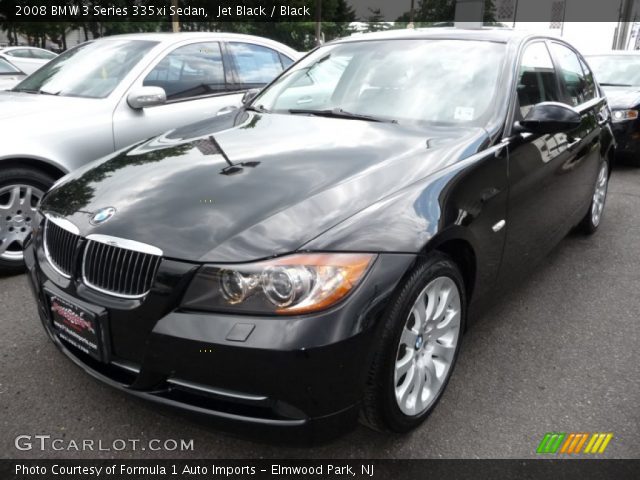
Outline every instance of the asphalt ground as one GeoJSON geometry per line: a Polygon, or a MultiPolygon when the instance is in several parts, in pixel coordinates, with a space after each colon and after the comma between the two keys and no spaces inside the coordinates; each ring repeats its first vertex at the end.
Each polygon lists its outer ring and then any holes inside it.
{"type": "Polygon", "coordinates": [[[467,332],[457,368],[438,407],[423,426],[407,436],[384,435],[361,427],[335,441],[311,448],[295,448],[234,438],[170,412],[159,411],[153,404],[136,400],[89,377],[57,351],[42,329],[24,275],[0,278],[0,457],[7,458],[366,458],[534,458],[536,447],[546,432],[612,432],[614,436],[602,458],[640,458],[640,188],[640,168],[620,167],[612,176],[608,201],[600,231],[592,237],[570,234],[527,279],[502,298],[467,332]],[[20,451],[13,446],[17,435],[42,435],[69,440],[94,439],[94,451],[40,451],[37,441],[32,450],[20,451]],[[150,440],[193,440],[193,451],[156,451],[127,448],[122,451],[96,451],[99,439],[103,448],[111,448],[117,439],[139,439],[142,446],[150,440]]]}

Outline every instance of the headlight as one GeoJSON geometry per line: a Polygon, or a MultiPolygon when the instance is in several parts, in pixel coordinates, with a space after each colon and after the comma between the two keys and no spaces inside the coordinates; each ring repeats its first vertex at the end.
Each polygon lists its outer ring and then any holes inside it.
{"type": "Polygon", "coordinates": [[[612,112],[613,122],[619,122],[629,120],[637,119],[639,114],[638,110],[628,109],[630,110],[615,110],[612,112]]]}
{"type": "Polygon", "coordinates": [[[284,315],[309,313],[330,307],[345,297],[358,285],[373,262],[376,256],[372,254],[350,253],[311,253],[309,254],[295,254],[257,263],[230,265],[209,265],[202,267],[195,277],[184,298],[183,307],[203,310],[284,315]]]}

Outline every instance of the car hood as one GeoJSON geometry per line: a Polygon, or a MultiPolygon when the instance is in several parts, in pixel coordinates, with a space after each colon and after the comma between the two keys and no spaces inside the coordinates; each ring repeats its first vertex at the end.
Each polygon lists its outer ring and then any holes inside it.
{"type": "Polygon", "coordinates": [[[225,115],[180,129],[88,165],[63,178],[44,198],[41,210],[66,217],[79,228],[81,235],[102,234],[143,242],[162,249],[166,257],[192,261],[223,262],[248,261],[293,251],[338,223],[396,191],[479,150],[488,141],[486,132],[480,128],[410,128],[394,124],[317,117],[243,112],[225,115]],[[98,227],[89,223],[93,213],[105,207],[115,207],[116,214],[98,227]]]}
{"type": "Polygon", "coordinates": [[[602,87],[607,97],[610,108],[614,109],[627,108],[631,108],[640,104],[640,88],[636,86],[628,87],[602,87]]]}
{"type": "Polygon", "coordinates": [[[31,94],[22,92],[0,91],[0,121],[6,120],[10,120],[12,127],[14,119],[24,117],[29,117],[26,121],[30,122],[33,116],[37,116],[39,119],[43,116],[55,116],[57,122],[69,115],[74,115],[79,111],[83,111],[86,116],[87,102],[91,102],[91,99],[87,99],[66,97],[60,97],[42,94],[31,94]]]}

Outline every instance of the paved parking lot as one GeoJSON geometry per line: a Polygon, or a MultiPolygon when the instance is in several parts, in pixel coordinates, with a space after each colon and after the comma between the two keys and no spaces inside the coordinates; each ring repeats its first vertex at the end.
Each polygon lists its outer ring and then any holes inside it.
{"type": "Polygon", "coordinates": [[[570,234],[531,276],[482,317],[468,333],[455,374],[438,408],[419,430],[405,437],[385,436],[360,427],[340,440],[310,449],[267,445],[228,437],[169,413],[159,412],[150,404],[135,400],[93,380],[59,354],[43,333],[24,276],[0,278],[0,457],[25,457],[78,458],[108,457],[313,458],[456,458],[535,457],[535,448],[546,431],[613,432],[614,436],[604,457],[640,458],[640,189],[640,169],[621,167],[612,178],[608,203],[601,229],[592,239],[570,234]],[[115,439],[194,439],[193,452],[34,452],[18,452],[14,447],[14,436],[44,434],[67,439],[100,439],[108,445],[115,439]]]}

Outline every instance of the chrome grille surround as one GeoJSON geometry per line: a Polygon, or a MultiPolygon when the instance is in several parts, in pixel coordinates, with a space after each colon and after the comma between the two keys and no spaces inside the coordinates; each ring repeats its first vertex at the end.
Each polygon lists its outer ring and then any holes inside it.
{"type": "Polygon", "coordinates": [[[53,269],[62,276],[68,279],[72,276],[74,269],[75,255],[78,243],[80,239],[79,230],[73,223],[52,213],[44,213],[46,219],[44,226],[44,236],[43,240],[45,257],[53,269]]]}
{"type": "Polygon", "coordinates": [[[144,297],[150,290],[156,275],[163,253],[160,249],[146,244],[126,239],[104,235],[93,234],[86,236],[87,244],[84,251],[82,263],[82,279],[85,285],[94,290],[116,297],[132,299],[144,297]]]}

